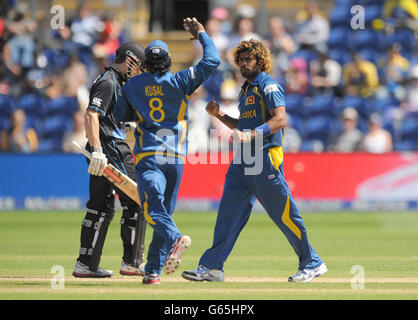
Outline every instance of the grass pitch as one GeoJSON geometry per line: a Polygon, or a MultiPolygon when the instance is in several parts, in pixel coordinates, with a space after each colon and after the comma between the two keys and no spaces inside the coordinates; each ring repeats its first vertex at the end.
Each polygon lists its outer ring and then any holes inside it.
{"type": "MultiPolygon", "coordinates": [[[[78,279],[71,276],[75,261],[78,254],[81,223],[85,212],[0,212],[0,299],[22,300],[27,299],[99,299],[180,300],[199,299],[228,300],[249,299],[253,300],[312,299],[334,299],[353,300],[357,299],[418,300],[418,213],[308,213],[303,215],[311,244],[320,255],[329,268],[329,273],[308,283],[287,283],[287,277],[297,271],[297,258],[285,237],[265,214],[254,213],[240,236],[234,249],[225,265],[226,283],[199,283],[187,281],[181,278],[181,271],[195,268],[201,255],[211,244],[216,213],[175,213],[174,219],[182,232],[191,236],[193,243],[184,256],[178,271],[172,275],[162,275],[160,286],[142,286],[140,277],[123,277],[118,274],[122,252],[122,243],[120,237],[120,212],[116,213],[108,233],[100,266],[115,271],[115,276],[110,279],[78,279]],[[58,278],[57,270],[63,271],[64,279],[58,278]]],[[[147,247],[153,230],[148,226],[146,241],[147,247]]]]}

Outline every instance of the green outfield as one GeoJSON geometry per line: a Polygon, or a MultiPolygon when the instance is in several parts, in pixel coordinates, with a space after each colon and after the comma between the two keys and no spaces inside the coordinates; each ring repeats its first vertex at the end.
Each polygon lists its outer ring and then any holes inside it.
{"type": "MultiPolygon", "coordinates": [[[[195,268],[202,252],[211,244],[216,213],[175,213],[175,220],[181,231],[191,236],[192,245],[185,255],[178,271],[170,276],[162,276],[160,286],[143,286],[139,277],[123,277],[118,274],[122,247],[119,221],[121,212],[117,212],[108,233],[101,265],[116,272],[112,279],[75,279],[71,275],[79,247],[80,227],[84,212],[0,212],[0,299],[120,299],[165,300],[212,299],[217,300],[256,299],[418,299],[418,213],[309,213],[303,215],[311,243],[329,267],[329,273],[309,283],[287,283],[287,277],[297,271],[297,258],[284,236],[273,224],[266,214],[254,213],[250,219],[225,266],[226,283],[198,283],[185,281],[180,275],[182,270],[195,268]],[[62,266],[65,277],[61,283],[54,272],[53,266],[62,266]]],[[[147,246],[151,235],[151,228],[147,228],[147,246]]]]}

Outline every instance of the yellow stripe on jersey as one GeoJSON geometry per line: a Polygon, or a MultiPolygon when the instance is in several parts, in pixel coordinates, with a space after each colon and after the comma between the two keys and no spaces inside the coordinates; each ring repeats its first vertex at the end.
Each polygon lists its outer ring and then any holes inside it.
{"type": "Polygon", "coordinates": [[[296,226],[290,218],[290,204],[289,195],[287,195],[287,199],[284,211],[282,215],[282,220],[285,225],[300,239],[301,239],[301,233],[300,229],[296,226]]]}
{"type": "Polygon", "coordinates": [[[136,112],[138,117],[138,121],[136,123],[136,129],[139,134],[139,139],[138,143],[140,148],[143,148],[143,131],[140,129],[139,124],[143,122],[143,119],[141,115],[137,110],[136,112]]]}
{"type": "Polygon", "coordinates": [[[259,93],[258,88],[259,87],[255,86],[252,91],[257,95],[260,97],[260,101],[259,101],[261,109],[261,111],[263,122],[266,122],[267,116],[267,111],[266,106],[263,99],[261,94],[259,93]]]}
{"type": "Polygon", "coordinates": [[[163,152],[149,151],[151,152],[147,152],[136,154],[135,157],[135,165],[139,163],[142,159],[148,156],[156,155],[169,156],[179,158],[184,160],[185,156],[180,155],[172,153],[163,152]]]}
{"type": "Polygon", "coordinates": [[[136,115],[137,113],[138,119],[137,124],[140,123],[144,122],[143,118],[140,113],[136,110],[136,115]]]}
{"type": "Polygon", "coordinates": [[[261,109],[262,119],[265,124],[267,116],[266,111],[266,107],[263,99],[261,97],[259,102],[261,107],[261,109]]]}
{"type": "MultiPolygon", "coordinates": [[[[185,140],[186,139],[187,129],[187,123],[185,119],[185,116],[187,108],[188,105],[186,101],[182,100],[182,101],[178,115],[178,121],[179,125],[182,129],[181,135],[179,136],[178,147],[177,152],[181,152],[181,146],[185,140]]],[[[186,95],[187,102],[189,100],[189,96],[186,95]]]]}
{"type": "Polygon", "coordinates": [[[148,209],[148,197],[146,192],[144,192],[145,197],[144,208],[144,217],[147,222],[152,225],[153,225],[157,224],[154,222],[149,214],[148,209]]]}
{"type": "Polygon", "coordinates": [[[283,151],[282,147],[278,146],[278,147],[271,148],[269,151],[269,154],[270,160],[274,168],[278,171],[280,166],[283,161],[283,151]]]}

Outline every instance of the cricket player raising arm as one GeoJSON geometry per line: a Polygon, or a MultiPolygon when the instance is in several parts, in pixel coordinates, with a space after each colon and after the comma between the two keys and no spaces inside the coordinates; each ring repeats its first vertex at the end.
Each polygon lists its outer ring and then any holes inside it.
{"type": "MultiPolygon", "coordinates": [[[[135,180],[135,172],[132,153],[128,145],[125,141],[126,133],[124,124],[115,120],[112,112],[122,85],[132,76],[141,72],[141,66],[145,59],[143,46],[134,42],[127,42],[117,49],[114,64],[105,67],[105,72],[96,79],[90,91],[90,101],[85,117],[85,128],[88,140],[86,148],[92,155],[88,170],[90,177],[89,189],[90,193],[90,198],[86,205],[87,212],[82,223],[79,256],[73,272],[74,277],[109,277],[113,275],[112,271],[104,270],[99,265],[107,231],[114,214],[115,190],[118,194],[123,210],[121,221],[121,236],[123,244],[123,255],[120,269],[120,273],[124,275],[144,275],[140,268],[131,264],[140,246],[131,240],[139,238],[134,235],[143,216],[140,206],[118,189],[114,188],[113,184],[103,176],[103,171],[109,162],[132,179],[135,180]]],[[[138,230],[138,232],[145,232],[145,230],[138,230]]]]}
{"type": "Polygon", "coordinates": [[[254,40],[240,42],[233,52],[234,60],[242,75],[246,80],[239,95],[239,103],[240,119],[233,119],[219,110],[219,105],[214,101],[209,102],[206,109],[209,114],[216,117],[233,130],[232,137],[241,144],[251,144],[251,149],[255,147],[254,139],[262,139],[262,148],[251,151],[262,153],[262,170],[260,174],[252,175],[245,174],[245,164],[240,161],[232,161],[226,175],[223,194],[219,206],[212,247],[205,251],[199,262],[198,268],[191,271],[185,271],[181,274],[185,279],[197,281],[224,281],[223,267],[240,233],[247,223],[256,198],[260,202],[270,217],[285,235],[299,258],[299,268],[297,273],[289,278],[289,281],[306,282],[325,273],[327,268],[310,244],[308,240],[306,229],[284,177],[283,168],[283,153],[282,148],[283,130],[286,124],[286,115],[283,89],[270,75],[270,52],[261,42],[254,40]]]}
{"type": "Polygon", "coordinates": [[[143,284],[159,284],[162,268],[168,274],[175,271],[185,250],[191,245],[191,239],[179,231],[172,217],[183,172],[183,160],[187,153],[188,108],[190,96],[215,70],[220,63],[220,58],[212,40],[205,32],[204,27],[195,19],[186,18],[183,22],[186,30],[190,31],[192,39],[199,41],[203,47],[203,57],[197,65],[174,74],[170,73],[171,59],[171,54],[169,49],[163,41],[157,40],[150,43],[145,50],[146,61],[145,66],[146,72],[131,79],[122,89],[122,94],[115,106],[114,114],[117,121],[131,121],[136,120],[137,126],[135,133],[136,141],[134,151],[136,158],[136,174],[140,199],[144,206],[144,214],[147,221],[154,231],[152,240],[149,247],[145,269],[146,274],[143,280],[143,284]]]}

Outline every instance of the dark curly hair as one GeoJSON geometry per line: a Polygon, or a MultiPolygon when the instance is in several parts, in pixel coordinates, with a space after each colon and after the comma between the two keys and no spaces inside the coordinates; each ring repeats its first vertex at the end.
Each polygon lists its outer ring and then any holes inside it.
{"type": "Polygon", "coordinates": [[[271,71],[271,62],[270,51],[262,42],[252,39],[248,41],[241,41],[233,51],[233,55],[234,61],[237,66],[239,65],[239,57],[240,53],[247,51],[253,56],[254,56],[258,63],[262,68],[264,72],[269,74],[271,71]]]}
{"type": "Polygon", "coordinates": [[[162,75],[169,71],[171,67],[172,63],[171,59],[170,57],[160,64],[154,64],[148,63],[150,62],[146,60],[144,64],[144,67],[147,72],[152,73],[157,73],[160,75],[162,75]]]}

